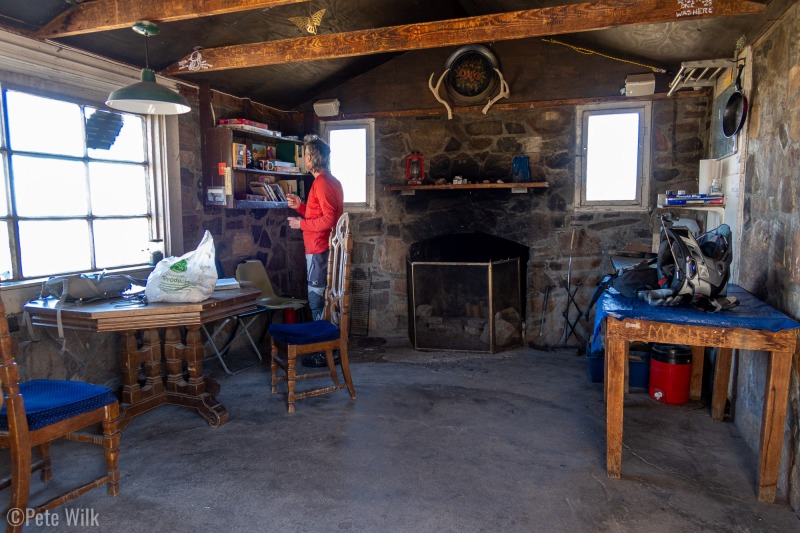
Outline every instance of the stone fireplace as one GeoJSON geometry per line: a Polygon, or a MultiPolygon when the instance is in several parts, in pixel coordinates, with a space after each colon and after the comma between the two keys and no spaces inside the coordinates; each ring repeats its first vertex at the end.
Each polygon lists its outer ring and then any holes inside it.
{"type": "Polygon", "coordinates": [[[523,302],[525,273],[528,257],[527,247],[506,239],[480,233],[444,235],[412,245],[407,263],[409,322],[409,335],[413,348],[420,350],[443,350],[493,353],[521,345],[523,340],[522,326],[525,309],[523,302]]]}

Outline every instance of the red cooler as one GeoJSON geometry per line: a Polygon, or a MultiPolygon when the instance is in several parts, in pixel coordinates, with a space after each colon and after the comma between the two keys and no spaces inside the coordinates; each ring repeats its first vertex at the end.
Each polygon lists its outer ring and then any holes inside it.
{"type": "Polygon", "coordinates": [[[678,405],[688,402],[689,398],[692,367],[691,363],[692,355],[690,346],[675,345],[653,344],[650,363],[649,395],[655,400],[669,404],[678,405]]]}
{"type": "Polygon", "coordinates": [[[295,324],[297,320],[296,319],[296,310],[291,308],[284,308],[282,312],[283,320],[283,324],[295,324]]]}

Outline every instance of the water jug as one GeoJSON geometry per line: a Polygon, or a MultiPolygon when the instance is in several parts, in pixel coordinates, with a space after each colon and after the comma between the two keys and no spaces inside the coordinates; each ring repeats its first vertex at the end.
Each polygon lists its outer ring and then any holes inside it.
{"type": "Polygon", "coordinates": [[[528,182],[531,180],[530,175],[529,160],[528,156],[522,155],[518,155],[514,157],[512,167],[512,180],[517,183],[528,182]]]}

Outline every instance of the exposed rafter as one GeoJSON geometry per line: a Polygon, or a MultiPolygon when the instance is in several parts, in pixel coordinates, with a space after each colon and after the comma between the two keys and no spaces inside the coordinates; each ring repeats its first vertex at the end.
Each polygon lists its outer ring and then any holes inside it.
{"type": "Polygon", "coordinates": [[[35,38],[48,39],[132,27],[136,21],[145,19],[161,22],[168,22],[272,7],[309,1],[306,0],[141,0],[96,0],[75,5],[54,19],[35,34],[35,38]]]}
{"type": "Polygon", "coordinates": [[[603,0],[599,1],[441,21],[402,25],[382,28],[206,49],[202,50],[201,62],[196,53],[187,55],[179,62],[165,69],[164,74],[186,74],[196,71],[205,72],[316,60],[320,60],[503,40],[507,40],[600,30],[626,25],[659,23],[701,19],[721,16],[763,13],[764,4],[738,0],[715,0],[709,8],[681,10],[678,2],[658,0],[603,0]]]}

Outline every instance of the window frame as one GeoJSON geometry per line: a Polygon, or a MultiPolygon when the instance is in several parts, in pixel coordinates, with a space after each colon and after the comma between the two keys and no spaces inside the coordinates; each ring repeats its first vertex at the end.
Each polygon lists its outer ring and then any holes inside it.
{"type": "Polygon", "coordinates": [[[362,119],[336,120],[325,121],[321,122],[320,129],[322,137],[326,142],[330,143],[330,133],[332,130],[355,129],[365,128],[366,132],[366,174],[365,178],[366,182],[366,202],[344,202],[344,208],[346,212],[358,212],[375,213],[375,198],[375,118],[364,118],[362,119]]]}
{"type": "MultiPolygon", "coordinates": [[[[2,88],[105,110],[104,102],[109,92],[138,80],[140,70],[60,46],[43,43],[0,31],[0,83],[2,88]]],[[[177,140],[169,137],[178,135],[178,121],[176,117],[142,116],[145,126],[145,153],[148,177],[149,196],[148,201],[151,239],[163,241],[161,246],[165,254],[182,253],[183,244],[180,205],[180,181],[167,178],[172,175],[179,175],[178,150],[177,140]]],[[[1,148],[5,165],[2,177],[9,186],[4,199],[10,213],[3,218],[10,240],[14,278],[0,283],[8,311],[13,312],[29,298],[34,287],[39,288],[44,277],[21,278],[18,240],[15,225],[8,222],[17,218],[11,210],[12,191],[10,187],[9,146],[5,145],[1,148]]],[[[150,268],[145,259],[142,264],[108,268],[108,271],[126,272],[138,277],[146,276],[150,268]]],[[[176,84],[170,80],[159,81],[175,90],[176,84]]],[[[4,111],[0,116],[0,120],[6,120],[4,111]]],[[[6,128],[4,121],[0,126],[6,128]]]]}
{"type": "Polygon", "coordinates": [[[650,209],[650,187],[651,173],[652,101],[632,101],[630,102],[619,102],[599,103],[576,106],[576,145],[577,155],[575,164],[576,182],[574,202],[575,210],[596,211],[606,211],[610,208],[619,211],[645,211],[650,209]],[[626,113],[637,112],[640,117],[639,123],[637,192],[635,200],[612,200],[586,201],[586,180],[588,120],[590,116],[626,113]]]}

